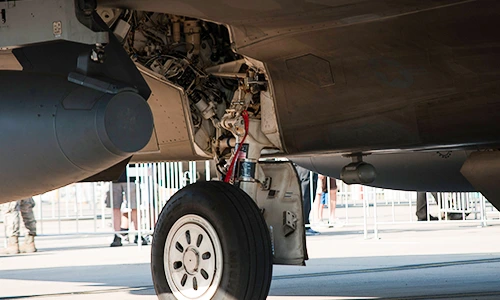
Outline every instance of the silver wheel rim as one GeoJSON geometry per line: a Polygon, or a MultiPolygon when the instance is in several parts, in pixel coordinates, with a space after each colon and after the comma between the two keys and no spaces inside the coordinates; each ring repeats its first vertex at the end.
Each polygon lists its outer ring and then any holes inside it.
{"type": "Polygon", "coordinates": [[[167,281],[174,295],[178,299],[211,299],[217,290],[221,280],[223,262],[222,259],[222,249],[220,241],[215,230],[209,222],[200,216],[191,214],[184,216],[175,222],[168,234],[164,250],[164,268],[167,281]]]}

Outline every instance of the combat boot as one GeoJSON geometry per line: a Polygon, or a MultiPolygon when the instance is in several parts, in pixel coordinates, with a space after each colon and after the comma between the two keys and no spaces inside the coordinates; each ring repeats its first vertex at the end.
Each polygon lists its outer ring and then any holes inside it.
{"type": "Polygon", "coordinates": [[[7,254],[9,255],[16,254],[20,253],[19,245],[17,236],[12,237],[8,238],[8,244],[7,248],[1,250],[0,254],[7,254]]]}
{"type": "Polygon", "coordinates": [[[116,234],[114,235],[114,239],[110,246],[111,247],[117,247],[122,246],[122,240],[120,236],[116,234]]]}
{"type": "Polygon", "coordinates": [[[25,236],[25,243],[20,246],[20,252],[23,253],[32,253],[37,252],[34,241],[34,235],[29,235],[29,234],[25,236]]]}

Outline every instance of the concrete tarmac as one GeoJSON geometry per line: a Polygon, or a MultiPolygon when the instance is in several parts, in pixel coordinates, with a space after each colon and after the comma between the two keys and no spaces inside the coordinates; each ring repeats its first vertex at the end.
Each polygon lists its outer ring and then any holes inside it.
{"type": "MultiPolygon", "coordinates": [[[[322,229],[322,235],[307,238],[310,259],[306,267],[286,266],[275,266],[269,300],[286,300],[377,299],[500,299],[500,238],[500,224],[483,228],[470,224],[450,224],[427,224],[393,225],[380,228],[379,239],[374,239],[372,234],[364,240],[362,228],[352,227],[322,229]]],[[[43,299],[76,300],[99,299],[151,300],[156,299],[151,279],[149,262],[150,246],[139,247],[132,244],[117,248],[109,248],[112,236],[81,236],[77,237],[41,237],[37,239],[39,253],[10,256],[0,256],[0,299],[43,299]]]]}

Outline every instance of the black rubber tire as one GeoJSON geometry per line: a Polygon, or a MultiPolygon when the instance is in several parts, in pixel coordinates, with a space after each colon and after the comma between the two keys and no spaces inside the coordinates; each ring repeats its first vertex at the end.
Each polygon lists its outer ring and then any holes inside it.
{"type": "Polygon", "coordinates": [[[243,191],[227,183],[212,181],[214,182],[200,182],[187,186],[172,196],[163,209],[160,215],[153,235],[151,264],[154,287],[159,299],[175,299],[166,279],[164,264],[164,249],[168,233],[178,219],[189,214],[194,214],[202,217],[213,226],[221,242],[223,257],[223,268],[221,280],[213,299],[256,300],[267,299],[272,277],[272,252],[270,236],[266,223],[259,209],[253,200],[243,191]]]}

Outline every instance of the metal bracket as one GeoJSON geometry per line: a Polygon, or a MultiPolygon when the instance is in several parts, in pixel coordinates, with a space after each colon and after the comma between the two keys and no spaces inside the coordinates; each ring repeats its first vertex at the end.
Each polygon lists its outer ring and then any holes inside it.
{"type": "Polygon", "coordinates": [[[288,236],[296,230],[296,227],[297,219],[296,215],[289,211],[284,211],[283,214],[283,228],[285,237],[288,236]]]}
{"type": "Polygon", "coordinates": [[[86,44],[107,44],[109,41],[109,34],[106,28],[89,28],[80,22],[92,23],[93,18],[97,17],[97,13],[88,13],[77,6],[76,1],[64,0],[33,0],[31,1],[8,1],[0,2],[0,11],[4,22],[0,22],[0,47],[8,48],[44,42],[63,40],[86,44]],[[77,17],[77,12],[81,13],[77,17]]]}
{"type": "Polygon", "coordinates": [[[73,83],[93,89],[102,92],[109,94],[119,94],[117,93],[128,91],[128,92],[139,93],[137,89],[129,86],[123,83],[115,83],[88,76],[75,72],[71,72],[68,76],[68,81],[73,83]]]}
{"type": "Polygon", "coordinates": [[[266,190],[266,191],[270,190],[272,181],[272,177],[265,177],[265,179],[262,183],[262,190],[266,190]]]}

